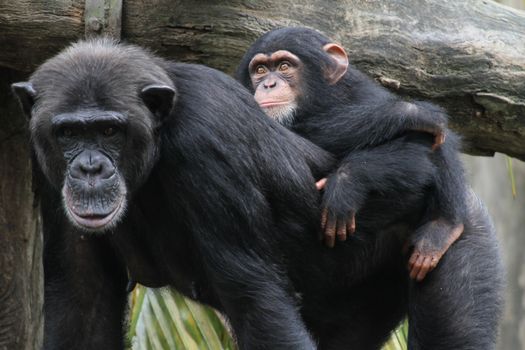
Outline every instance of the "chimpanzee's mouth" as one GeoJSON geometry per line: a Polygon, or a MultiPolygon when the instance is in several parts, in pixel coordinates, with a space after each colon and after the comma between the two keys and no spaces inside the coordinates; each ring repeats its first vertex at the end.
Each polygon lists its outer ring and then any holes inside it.
{"type": "Polygon", "coordinates": [[[263,101],[259,103],[259,106],[262,108],[267,108],[285,106],[291,103],[288,101],[275,101],[271,100],[273,101],[263,101]]]}
{"type": "Polygon", "coordinates": [[[65,185],[63,192],[63,197],[67,215],[70,221],[76,226],[87,231],[95,232],[101,232],[115,225],[118,220],[122,215],[125,205],[125,192],[120,185],[118,196],[114,201],[101,198],[95,194],[89,194],[84,192],[82,196],[75,192],[65,185]]]}
{"type": "Polygon", "coordinates": [[[69,205],[66,206],[70,215],[78,225],[89,230],[99,230],[103,229],[106,225],[110,224],[119,211],[122,201],[122,199],[115,208],[110,212],[106,214],[82,213],[77,213],[69,207],[69,205]]]}

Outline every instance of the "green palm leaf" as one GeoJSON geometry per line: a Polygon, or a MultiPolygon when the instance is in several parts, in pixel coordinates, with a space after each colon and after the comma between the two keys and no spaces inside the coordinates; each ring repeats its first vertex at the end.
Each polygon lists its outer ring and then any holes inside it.
{"type": "Polygon", "coordinates": [[[388,342],[384,345],[383,350],[403,350],[407,349],[408,322],[406,319],[392,334],[392,335],[388,342]]]}
{"type": "MultiPolygon", "coordinates": [[[[175,291],[167,289],[150,289],[140,286],[132,292],[131,303],[129,340],[128,349],[135,350],[236,350],[235,344],[221,316],[212,309],[201,305],[184,297],[175,291]]],[[[401,350],[406,349],[406,343],[408,324],[406,320],[393,334],[388,343],[384,346],[383,350],[401,350]]]]}
{"type": "Polygon", "coordinates": [[[129,342],[128,348],[134,350],[162,350],[166,349],[203,350],[235,350],[234,342],[227,329],[215,311],[185,298],[177,292],[166,289],[150,289],[140,286],[133,291],[131,299],[129,342]]]}

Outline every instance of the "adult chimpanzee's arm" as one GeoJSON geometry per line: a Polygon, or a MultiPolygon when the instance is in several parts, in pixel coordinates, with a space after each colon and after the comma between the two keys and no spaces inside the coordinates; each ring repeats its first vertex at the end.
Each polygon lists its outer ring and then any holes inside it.
{"type": "MultiPolygon", "coordinates": [[[[258,251],[247,251],[231,245],[231,243],[223,244],[220,239],[218,234],[201,241],[201,247],[207,273],[215,289],[221,304],[231,323],[235,333],[240,350],[287,349],[317,349],[300,316],[297,301],[289,294],[293,289],[289,281],[282,271],[277,271],[276,264],[269,263],[268,258],[263,252],[264,248],[258,244],[258,251]]],[[[258,237],[259,233],[247,232],[247,233],[258,237]]]]}
{"type": "Polygon", "coordinates": [[[65,219],[57,210],[60,206],[60,200],[43,199],[42,199],[45,243],[44,254],[45,292],[44,311],[45,315],[44,334],[44,349],[62,350],[77,349],[123,349],[123,317],[127,299],[126,286],[127,278],[124,270],[116,259],[106,236],[91,236],[83,238],[78,231],[70,228],[65,219]]]}
{"type": "Polygon", "coordinates": [[[326,239],[329,246],[333,246],[336,236],[343,241],[346,237],[347,232],[353,233],[355,229],[355,215],[371,192],[379,193],[383,196],[396,198],[405,193],[421,193],[429,187],[434,179],[436,168],[431,158],[430,142],[422,135],[408,135],[376,147],[355,151],[345,157],[336,171],[328,177],[324,192],[322,204],[323,209],[323,221],[322,225],[325,230],[326,239]]]}

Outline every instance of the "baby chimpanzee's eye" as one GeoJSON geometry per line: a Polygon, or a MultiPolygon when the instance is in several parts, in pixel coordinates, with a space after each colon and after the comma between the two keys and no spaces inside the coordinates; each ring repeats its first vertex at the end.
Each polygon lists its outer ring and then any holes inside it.
{"type": "Polygon", "coordinates": [[[290,63],[285,61],[286,62],[282,62],[279,66],[279,70],[282,71],[287,71],[290,67],[291,66],[290,63]]]}
{"type": "Polygon", "coordinates": [[[264,65],[259,65],[258,67],[257,65],[256,72],[258,74],[264,74],[266,71],[266,67],[262,66],[264,65]]]}

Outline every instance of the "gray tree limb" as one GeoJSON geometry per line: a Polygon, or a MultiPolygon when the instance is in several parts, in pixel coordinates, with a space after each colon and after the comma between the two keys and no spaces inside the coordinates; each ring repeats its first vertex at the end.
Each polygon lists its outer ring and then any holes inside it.
{"type": "MultiPolygon", "coordinates": [[[[197,1],[191,0],[158,0],[153,3],[136,0],[124,1],[122,36],[124,40],[147,46],[165,56],[185,61],[203,63],[231,73],[248,45],[263,32],[279,26],[304,25],[319,29],[339,41],[348,49],[352,63],[402,95],[434,101],[447,109],[452,117],[452,127],[464,135],[467,151],[484,154],[500,151],[525,160],[525,14],[488,0],[454,0],[380,1],[347,0],[333,1],[309,0],[298,2],[236,0],[197,1]]],[[[83,13],[84,1],[55,2],[22,0],[16,2],[0,1],[0,55],[0,66],[29,71],[73,40],[81,38],[84,32],[83,13]]]]}

